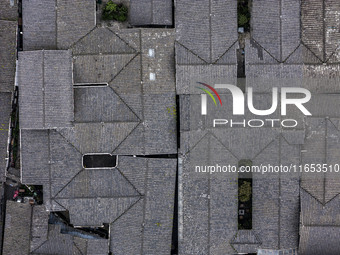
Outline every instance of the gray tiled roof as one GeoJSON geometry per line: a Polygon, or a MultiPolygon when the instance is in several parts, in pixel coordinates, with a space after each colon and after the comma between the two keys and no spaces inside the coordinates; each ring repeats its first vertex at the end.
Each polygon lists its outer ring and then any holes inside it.
{"type": "Polygon", "coordinates": [[[173,2],[170,0],[131,0],[130,2],[129,17],[129,21],[131,25],[136,26],[150,25],[171,26],[172,22],[173,2]]]}
{"type": "Polygon", "coordinates": [[[49,217],[49,212],[47,212],[45,206],[43,205],[34,205],[32,209],[31,231],[31,233],[30,250],[33,251],[42,245],[47,240],[48,236],[48,224],[47,224],[49,217]]]}
{"type": "Polygon", "coordinates": [[[7,161],[6,157],[8,157],[7,152],[9,128],[10,117],[12,110],[12,93],[14,90],[16,63],[17,21],[8,21],[16,19],[17,15],[17,10],[13,7],[10,6],[10,2],[6,0],[7,1],[1,1],[0,6],[0,77],[0,181],[5,181],[5,170],[7,165],[7,161]]]}
{"type": "MultiPolygon", "coordinates": [[[[222,181],[216,181],[214,175],[194,174],[194,165],[207,165],[225,161],[224,165],[235,164],[241,159],[252,159],[254,165],[269,164],[333,163],[338,162],[339,149],[336,142],[339,136],[339,76],[338,55],[338,24],[335,24],[336,11],[331,12],[331,5],[337,10],[338,4],[331,1],[319,1],[314,5],[308,1],[302,1],[302,27],[308,25],[311,31],[321,36],[314,41],[309,29],[300,31],[300,2],[295,0],[281,1],[253,1],[251,40],[246,39],[245,55],[246,67],[246,85],[261,93],[255,96],[257,108],[265,108],[268,94],[274,86],[279,88],[285,86],[306,88],[312,92],[312,100],[305,106],[312,112],[313,117],[305,117],[289,109],[288,115],[299,120],[300,125],[294,130],[279,129],[219,128],[212,129],[209,125],[213,118],[237,118],[224,110],[232,106],[229,94],[220,93],[224,108],[214,108],[213,103],[208,101],[208,116],[199,116],[199,93],[196,82],[201,81],[209,84],[226,83],[236,84],[235,46],[234,44],[226,53],[226,60],[220,64],[210,57],[209,49],[214,49],[214,44],[209,38],[211,19],[209,10],[215,3],[211,5],[206,1],[198,1],[196,6],[189,6],[189,1],[176,1],[176,30],[177,34],[176,51],[176,85],[180,100],[181,144],[180,168],[181,172],[180,193],[182,208],[179,217],[180,254],[233,254],[237,252],[254,252],[258,249],[262,250],[262,254],[296,254],[300,239],[300,249],[306,254],[320,254],[327,249],[327,245],[337,247],[330,250],[330,254],[337,254],[339,249],[335,243],[339,235],[336,227],[314,226],[304,225],[299,237],[300,199],[306,201],[301,203],[301,220],[324,224],[337,225],[338,196],[340,189],[338,178],[333,176],[313,180],[302,176],[301,183],[298,175],[275,175],[269,178],[253,174],[253,224],[251,232],[244,233],[237,232],[237,202],[227,196],[237,196],[236,177],[224,173],[223,180],[228,179],[229,185],[222,186],[222,181]],[[323,241],[322,233],[332,234],[330,239],[314,251],[308,248],[323,241]],[[325,6],[325,31],[316,24],[323,23],[317,9],[321,9],[325,6]],[[323,65],[318,52],[329,54],[331,65],[323,65]],[[321,233],[317,238],[311,237],[319,229],[321,233]],[[322,46],[325,39],[330,46],[322,46]],[[220,157],[218,149],[224,152],[220,157]],[[213,204],[220,204],[217,209],[213,204]]],[[[244,118],[248,119],[254,116],[246,112],[244,118]]],[[[225,29],[221,34],[226,35],[229,30],[225,29]]]]}
{"type": "Polygon", "coordinates": [[[56,28],[56,0],[48,0],[44,1],[34,0],[23,0],[22,3],[23,15],[22,13],[23,25],[23,49],[25,50],[56,49],[57,44],[56,35],[57,37],[56,28]]]}
{"type": "Polygon", "coordinates": [[[259,249],[257,253],[259,255],[298,255],[298,249],[287,249],[279,250],[263,249],[259,249]]]}
{"type": "Polygon", "coordinates": [[[299,255],[317,255],[322,254],[326,251],[328,255],[334,255],[339,254],[340,246],[338,241],[340,237],[340,228],[336,226],[332,227],[314,226],[316,227],[301,227],[300,232],[301,240],[300,238],[299,255]]]}
{"type": "Polygon", "coordinates": [[[48,130],[21,130],[21,166],[22,170],[21,179],[22,183],[29,184],[39,184],[48,182],[49,178],[49,171],[48,173],[49,165],[49,157],[48,130]]]}
{"type": "MultiPolygon", "coordinates": [[[[50,210],[68,210],[70,214],[70,223],[76,226],[99,226],[105,223],[114,222],[111,228],[113,232],[116,225],[121,224],[120,219],[132,209],[134,216],[144,214],[144,249],[152,251],[156,249],[159,254],[168,254],[170,247],[172,219],[174,193],[169,191],[174,190],[177,160],[163,159],[149,159],[120,156],[117,169],[98,169],[94,170],[88,169],[82,170],[79,152],[55,131],[48,131],[22,130],[22,158],[23,182],[28,183],[40,184],[44,186],[44,206],[50,210]],[[35,163],[34,167],[29,165],[35,155],[42,157],[35,162],[45,162],[42,170],[35,163]],[[139,209],[139,201],[146,201],[146,205],[139,209]],[[39,152],[38,148],[50,155],[44,155],[39,152]],[[32,174],[35,169],[37,176],[32,174]],[[63,207],[56,207],[56,203],[63,207]],[[47,148],[43,148],[44,143],[47,148]],[[41,136],[44,132],[45,137],[41,136]],[[135,213],[135,207],[138,209],[135,213]]],[[[68,254],[70,248],[65,246],[57,247],[55,238],[62,238],[66,243],[72,241],[65,235],[57,234],[61,231],[50,229],[47,240],[44,234],[41,212],[38,207],[33,212],[34,244],[32,243],[36,254],[44,253],[49,254],[54,251],[63,252],[59,249],[65,249],[63,254],[68,254]]],[[[126,238],[125,242],[115,245],[112,249],[119,251],[132,248],[138,240],[126,238]]],[[[124,232],[129,233],[130,228],[126,228],[126,223],[124,219],[122,227],[117,234],[111,232],[111,242],[116,242],[122,237],[124,232]]],[[[143,226],[141,221],[132,227],[143,226]]]]}
{"type": "Polygon", "coordinates": [[[274,58],[279,61],[283,61],[297,48],[300,43],[300,2],[295,0],[284,1],[268,0],[264,2],[262,1],[255,1],[252,6],[252,18],[251,22],[253,39],[257,42],[274,58]]]}
{"type": "MultiPolygon", "coordinates": [[[[109,28],[102,28],[98,27],[82,38],[75,44],[72,47],[73,55],[78,55],[97,54],[101,53],[102,54],[135,54],[136,50],[134,46],[132,46],[117,33],[117,31],[114,31],[109,28]]],[[[129,32],[130,35],[134,33],[129,32]]],[[[139,35],[139,33],[136,34],[139,35]]]]}
{"type": "Polygon", "coordinates": [[[301,214],[300,237],[299,254],[305,255],[309,254],[313,255],[320,254],[327,249],[327,254],[338,254],[339,249],[338,240],[340,233],[339,211],[340,201],[338,196],[336,197],[325,205],[322,204],[309,194],[303,189],[301,189],[301,214]]]}
{"type": "Polygon", "coordinates": [[[268,248],[275,249],[297,247],[298,243],[299,199],[299,180],[297,176],[293,176],[279,180],[276,175],[271,178],[266,178],[262,176],[254,176],[253,183],[253,231],[257,241],[253,242],[244,236],[236,242],[233,237],[237,232],[237,201],[231,198],[237,196],[237,174],[235,176],[230,173],[211,175],[195,174],[193,168],[197,165],[205,165],[209,162],[221,165],[237,165],[240,159],[251,159],[254,165],[268,164],[277,165],[279,161],[282,164],[299,163],[300,145],[288,143],[278,130],[255,130],[234,128],[225,130],[216,129],[211,133],[207,133],[199,142],[195,141],[196,134],[192,132],[188,141],[182,140],[184,147],[189,143],[190,151],[183,156],[183,231],[183,239],[181,243],[182,254],[200,254],[199,251],[206,255],[210,245],[210,252],[217,253],[221,251],[228,254],[233,254],[233,250],[229,250],[232,246],[239,252],[253,252],[258,248],[268,248]],[[205,239],[206,234],[211,236],[210,243],[205,239]],[[199,222],[199,226],[194,225],[199,222]],[[194,240],[191,236],[195,236],[194,240]]]}
{"type": "MultiPolygon", "coordinates": [[[[141,239],[127,239],[111,247],[114,252],[129,250],[138,253],[169,254],[172,230],[174,190],[177,160],[173,159],[150,159],[119,156],[117,168],[105,169],[83,169],[82,156],[86,153],[108,153],[128,155],[177,153],[176,131],[175,84],[173,56],[174,52],[174,31],[169,29],[157,29],[143,30],[137,29],[114,31],[104,28],[96,28],[74,44],[69,51],[28,51],[20,54],[19,85],[21,89],[20,100],[21,105],[30,105],[20,111],[22,183],[43,185],[44,193],[44,207],[50,211],[69,211],[71,224],[75,226],[100,226],[104,223],[111,223],[111,243],[121,240],[121,236],[140,235],[141,239]],[[54,123],[43,123],[44,116],[49,113],[48,102],[59,104],[56,114],[54,123]],[[123,221],[124,217],[130,214],[139,219],[134,224],[123,221]],[[77,86],[96,82],[108,83],[108,86],[77,86]],[[50,73],[45,66],[53,63],[59,72],[50,73]],[[141,228],[143,232],[131,233],[128,225],[135,229],[141,228]],[[65,97],[47,95],[62,92],[65,97]],[[73,54],[73,82],[72,77],[71,50],[73,54]],[[150,79],[150,73],[155,73],[155,80],[150,79]],[[115,227],[122,224],[117,234],[115,227]],[[56,97],[65,101],[55,102],[56,97]],[[66,118],[59,120],[59,113],[66,118]],[[149,54],[151,48],[155,55],[149,54]]],[[[78,239],[61,233],[57,225],[49,225],[47,237],[43,228],[41,236],[35,238],[31,246],[34,254],[108,254],[108,246],[78,239]],[[57,246],[60,241],[64,245],[57,246]]],[[[44,225],[34,216],[43,213],[38,210],[33,216],[35,233],[44,225]]]]}
{"type": "Polygon", "coordinates": [[[135,54],[116,54],[114,55],[83,55],[74,57],[74,83],[102,83],[109,82],[135,57],[135,54]]]}
{"type": "Polygon", "coordinates": [[[213,63],[219,59],[238,39],[237,30],[237,2],[232,0],[214,1],[207,1],[203,0],[195,1],[194,6],[190,0],[176,1],[175,15],[176,27],[176,40],[187,49],[191,54],[199,56],[200,59],[208,63],[213,63]]]}
{"type": "Polygon", "coordinates": [[[107,123],[116,122],[137,122],[140,120],[136,115],[111,87],[90,87],[84,88],[79,87],[74,89],[74,95],[75,121],[80,123],[85,122],[103,122],[107,123]]]}
{"type": "Polygon", "coordinates": [[[17,34],[16,36],[17,28],[17,22],[14,21],[0,20],[0,92],[12,92],[14,87],[15,70],[16,62],[16,46],[17,34]]]}
{"type": "MultiPolygon", "coordinates": [[[[311,163],[326,163],[330,165],[335,164],[338,162],[339,149],[337,143],[340,133],[338,124],[340,119],[310,118],[307,122],[306,139],[303,148],[305,151],[302,155],[302,164],[311,163]]],[[[322,204],[325,204],[330,201],[340,193],[340,182],[337,175],[332,174],[330,173],[315,176],[317,178],[311,178],[314,176],[306,175],[302,176],[301,187],[310,194],[322,204]]]]}
{"type": "Polygon", "coordinates": [[[18,16],[18,1],[16,0],[2,0],[4,1],[0,1],[0,20],[17,20],[18,16]]]}
{"type": "Polygon", "coordinates": [[[96,2],[92,0],[76,0],[72,1],[62,0],[57,0],[57,45],[58,49],[68,49],[77,41],[83,37],[88,33],[95,27],[96,23],[96,2]]]}
{"type": "Polygon", "coordinates": [[[6,201],[6,214],[4,232],[3,251],[2,249],[3,254],[9,254],[18,255],[29,254],[30,233],[32,208],[30,204],[26,203],[19,203],[15,201],[6,201]]]}
{"type": "MultiPolygon", "coordinates": [[[[177,159],[155,159],[137,158],[130,156],[120,156],[117,168],[92,170],[88,169],[80,171],[72,178],[65,175],[70,170],[59,171],[59,175],[68,181],[54,199],[58,203],[70,212],[70,223],[76,226],[100,226],[104,223],[111,223],[111,251],[118,254],[168,254],[170,249],[173,215],[173,207],[174,191],[177,159]]],[[[31,248],[34,254],[72,254],[75,248],[82,250],[81,242],[74,237],[61,233],[58,225],[50,225],[47,235],[47,214],[42,210],[42,206],[33,207],[32,235],[31,248]]],[[[105,249],[105,245],[101,244],[97,247],[99,253],[94,253],[97,241],[88,239],[87,250],[82,254],[107,254],[101,249],[105,249]]],[[[58,186],[58,181],[52,171],[51,188],[58,186]]],[[[64,160],[58,159],[61,165],[69,160],[64,156],[64,160]]],[[[44,191],[44,200],[48,198],[44,191]]]]}
{"type": "Polygon", "coordinates": [[[128,157],[120,157],[121,166],[118,166],[124,176],[128,178],[133,186],[137,187],[138,191],[145,196],[132,207],[111,224],[111,251],[115,254],[170,254],[171,235],[172,231],[174,190],[177,160],[175,159],[150,159],[138,158],[132,159],[128,157]],[[137,172],[132,169],[138,169],[139,173],[136,177],[135,173],[137,172]]]}
{"type": "Polygon", "coordinates": [[[22,9],[23,7],[23,24],[24,46],[24,50],[53,49],[68,49],[73,44],[84,36],[94,28],[96,23],[95,18],[95,9],[96,11],[95,1],[89,0],[84,1],[78,0],[73,1],[59,0],[53,0],[39,1],[23,0],[22,9]]]}
{"type": "Polygon", "coordinates": [[[19,58],[18,77],[19,81],[20,93],[19,101],[21,106],[20,111],[21,128],[34,129],[39,129],[70,126],[74,118],[73,101],[72,76],[72,72],[71,55],[69,51],[32,51],[30,52],[21,52],[19,58]]]}
{"type": "Polygon", "coordinates": [[[339,45],[340,33],[339,29],[340,27],[338,19],[338,13],[340,9],[340,5],[338,1],[334,0],[327,1],[321,0],[315,0],[309,1],[303,0],[301,3],[301,14],[302,42],[322,61],[327,62],[339,62],[339,45]]]}
{"type": "Polygon", "coordinates": [[[77,248],[75,246],[73,240],[73,236],[65,234],[61,234],[60,231],[60,225],[55,225],[49,224],[51,225],[48,225],[49,230],[48,233],[48,239],[41,245],[34,250],[33,250],[32,254],[53,254],[74,255],[73,251],[76,251],[77,248]]]}
{"type": "Polygon", "coordinates": [[[0,180],[3,181],[5,180],[5,171],[7,163],[6,157],[8,156],[7,153],[8,140],[9,126],[10,118],[12,110],[12,106],[11,101],[12,95],[13,94],[9,93],[0,92],[0,180]]]}
{"type": "Polygon", "coordinates": [[[1,168],[0,175],[0,180],[3,181],[5,180],[5,172],[7,161],[6,159],[7,155],[8,138],[10,117],[12,111],[11,102],[12,95],[11,93],[7,93],[1,92],[0,95],[0,170],[1,168]]]}
{"type": "Polygon", "coordinates": [[[49,224],[48,227],[49,228],[48,239],[40,246],[33,250],[31,254],[40,255],[56,254],[71,255],[80,255],[84,254],[91,255],[101,255],[108,254],[109,247],[107,239],[89,239],[81,238],[68,234],[61,233],[60,225],[55,225],[49,224]]]}
{"type": "Polygon", "coordinates": [[[83,38],[73,46],[74,60],[74,83],[96,83],[101,82],[108,83],[110,87],[104,88],[75,88],[75,128],[69,130],[65,129],[61,131],[81,152],[99,152],[105,150],[110,153],[121,154],[141,154],[172,153],[176,152],[176,130],[175,113],[172,109],[175,105],[175,83],[173,57],[174,51],[174,32],[169,29],[132,29],[129,33],[121,31],[115,31],[105,28],[97,28],[83,38]],[[90,132],[96,132],[98,137],[103,137],[95,142],[90,132]],[[110,131],[115,130],[113,135],[100,135],[110,131]],[[155,74],[155,80],[150,80],[150,73],[155,74]],[[110,47],[103,41],[110,41],[110,47]],[[149,54],[151,50],[153,54],[149,54]]]}
{"type": "Polygon", "coordinates": [[[232,65],[177,65],[176,70],[176,81],[177,93],[182,94],[198,94],[199,90],[197,88],[198,85],[197,82],[203,82],[209,84],[236,84],[237,78],[237,68],[236,64],[232,65]]]}

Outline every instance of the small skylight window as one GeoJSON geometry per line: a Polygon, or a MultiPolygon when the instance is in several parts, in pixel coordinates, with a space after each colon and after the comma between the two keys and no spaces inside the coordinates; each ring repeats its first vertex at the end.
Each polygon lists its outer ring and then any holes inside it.
{"type": "Polygon", "coordinates": [[[149,49],[148,54],[148,56],[154,58],[155,56],[155,50],[153,49],[149,49]]]}
{"type": "Polygon", "coordinates": [[[156,77],[155,73],[150,73],[150,80],[153,81],[157,78],[156,77]]]}

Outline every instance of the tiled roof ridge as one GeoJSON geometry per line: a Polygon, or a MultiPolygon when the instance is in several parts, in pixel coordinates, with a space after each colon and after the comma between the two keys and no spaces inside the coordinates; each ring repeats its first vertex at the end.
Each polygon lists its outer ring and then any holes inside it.
{"type": "Polygon", "coordinates": [[[313,198],[320,204],[324,206],[325,205],[329,202],[329,201],[325,203],[321,201],[308,191],[307,189],[300,185],[301,190],[302,189],[309,195],[313,198]]]}
{"type": "MultiPolygon", "coordinates": [[[[76,178],[80,173],[84,171],[84,168],[83,168],[75,174],[60,190],[52,197],[50,198],[53,199],[55,200],[59,194],[60,193],[76,178]]],[[[61,206],[63,207],[62,204],[61,206]]]]}
{"type": "Polygon", "coordinates": [[[120,36],[114,31],[108,27],[105,27],[111,32],[123,42],[130,48],[134,50],[136,54],[137,53],[140,53],[140,51],[139,51],[132,46],[124,39],[120,36]]]}
{"type": "Polygon", "coordinates": [[[194,55],[202,61],[204,61],[207,65],[210,63],[208,62],[204,59],[198,55],[198,54],[191,50],[187,47],[181,43],[177,40],[176,39],[175,44],[178,44],[188,51],[194,55]]]}
{"type": "Polygon", "coordinates": [[[314,52],[315,51],[312,51],[303,41],[301,37],[301,45],[302,45],[310,52],[322,63],[326,63],[324,61],[317,56],[314,52]]]}
{"type": "Polygon", "coordinates": [[[95,25],[92,29],[83,36],[78,39],[78,40],[71,44],[68,48],[70,49],[80,41],[87,36],[98,27],[96,26],[95,25]]]}
{"type": "Polygon", "coordinates": [[[133,207],[142,199],[145,200],[143,196],[140,196],[138,200],[131,204],[128,208],[124,210],[124,212],[119,215],[115,220],[109,223],[111,225],[115,223],[117,221],[124,215],[133,207]]]}
{"type": "Polygon", "coordinates": [[[111,153],[113,154],[115,151],[119,149],[119,148],[130,135],[141,125],[142,125],[142,122],[139,122],[131,131],[121,142],[117,145],[111,153]]]}
{"type": "Polygon", "coordinates": [[[252,41],[265,51],[265,52],[277,62],[279,63],[283,63],[281,61],[276,58],[267,50],[258,42],[253,38],[255,37],[251,37],[250,40],[252,41]]]}
{"type": "Polygon", "coordinates": [[[117,170],[126,181],[135,189],[140,196],[144,196],[143,195],[136,187],[123,173],[119,168],[119,167],[116,168],[117,170]]]}
{"type": "MultiPolygon", "coordinates": [[[[115,91],[115,89],[110,86],[108,86],[118,97],[127,107],[135,116],[139,121],[140,122],[142,121],[134,111],[123,99],[119,94],[119,93],[115,91]]],[[[126,66],[121,69],[117,74],[109,83],[111,83],[119,74],[123,69],[131,63],[131,62],[138,54],[128,62],[126,66]]]]}
{"type": "MultiPolygon", "coordinates": [[[[73,246],[78,250],[81,255],[86,255],[84,254],[83,253],[73,239],[73,246]]],[[[87,241],[86,243],[86,249],[87,247],[87,241]]]]}
{"type": "MultiPolygon", "coordinates": [[[[58,197],[58,196],[67,186],[71,184],[78,175],[87,170],[83,168],[74,176],[72,178],[63,188],[58,191],[56,195],[51,198],[55,200],[54,201],[57,199],[83,199],[81,198],[88,199],[96,199],[93,197],[87,197],[83,196],[79,197],[58,197]]],[[[117,166],[116,169],[119,173],[134,189],[138,194],[139,195],[125,195],[115,196],[111,196],[103,197],[105,196],[100,196],[100,198],[111,198],[130,197],[142,197],[143,195],[135,186],[121,171],[117,166]]]]}
{"type": "Polygon", "coordinates": [[[294,54],[298,49],[301,45],[301,41],[294,50],[282,61],[282,63],[286,63],[286,62],[290,57],[294,55],[294,54]]]}
{"type": "Polygon", "coordinates": [[[230,51],[232,47],[238,42],[239,42],[239,40],[235,40],[235,42],[231,44],[232,45],[228,48],[227,49],[224,53],[217,58],[212,64],[216,64],[221,58],[229,52],[229,49],[230,51]]]}
{"type": "MultiPolygon", "coordinates": [[[[126,65],[123,66],[117,73],[108,83],[112,83],[117,76],[133,61],[139,54],[140,56],[140,52],[136,53],[126,64],[126,65]]],[[[110,55],[114,55],[116,54],[112,54],[110,55]]],[[[118,95],[115,91],[114,92],[118,95]]]]}

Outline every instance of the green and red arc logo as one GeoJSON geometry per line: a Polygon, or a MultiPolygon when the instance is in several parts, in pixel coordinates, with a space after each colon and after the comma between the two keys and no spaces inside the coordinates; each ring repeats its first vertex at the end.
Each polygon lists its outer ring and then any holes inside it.
{"type": "MultiPolygon", "coordinates": [[[[211,86],[205,83],[199,82],[196,83],[203,85],[204,87],[205,85],[205,87],[210,89],[217,97],[222,107],[222,102],[220,97],[216,90],[211,86]]],[[[213,95],[209,90],[199,87],[196,87],[199,89],[203,91],[209,95],[212,99],[214,102],[216,106],[217,104],[217,103],[214,96],[213,95]]]]}

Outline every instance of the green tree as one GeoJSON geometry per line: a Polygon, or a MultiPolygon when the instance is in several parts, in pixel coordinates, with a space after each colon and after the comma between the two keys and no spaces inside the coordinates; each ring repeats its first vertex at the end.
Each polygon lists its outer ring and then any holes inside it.
{"type": "Polygon", "coordinates": [[[105,20],[116,20],[122,22],[126,21],[127,19],[128,10],[127,7],[122,4],[117,4],[110,0],[110,2],[109,0],[105,6],[104,6],[102,14],[102,18],[105,20]]]}

